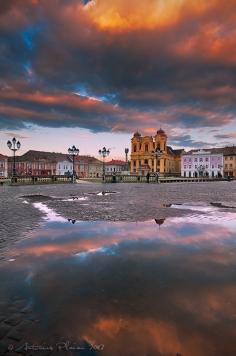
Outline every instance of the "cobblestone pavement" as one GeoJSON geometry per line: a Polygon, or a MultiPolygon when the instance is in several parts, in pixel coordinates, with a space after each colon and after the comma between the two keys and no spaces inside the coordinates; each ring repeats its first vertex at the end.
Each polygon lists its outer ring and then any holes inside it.
{"type": "MultiPolygon", "coordinates": [[[[149,307],[153,298],[160,299],[166,307],[165,313],[172,319],[181,315],[180,304],[187,301],[185,293],[178,302],[176,310],[166,298],[167,294],[171,301],[172,296],[186,290],[190,297],[202,311],[203,321],[205,313],[209,312],[202,303],[201,298],[213,298],[213,305],[209,304],[215,319],[209,317],[203,328],[217,345],[220,344],[208,329],[208,323],[217,321],[217,328],[222,329],[220,324],[221,312],[228,324],[224,331],[230,342],[234,337],[229,325],[230,321],[233,330],[235,304],[232,297],[235,277],[234,257],[236,252],[234,246],[234,218],[233,213],[229,218],[229,228],[225,220],[224,212],[236,213],[236,182],[213,182],[215,183],[155,184],[93,184],[10,187],[0,187],[0,260],[0,292],[1,296],[0,309],[0,355],[8,356],[21,355],[77,355],[79,352],[58,350],[54,342],[63,343],[67,341],[52,333],[46,335],[42,332],[43,322],[47,324],[51,317],[50,310],[54,309],[55,316],[63,303],[70,309],[76,327],[76,318],[90,321],[96,313],[105,318],[104,323],[98,326],[102,331],[111,327],[116,330],[115,324],[122,323],[122,317],[118,321],[106,320],[106,314],[110,315],[110,310],[130,313],[134,319],[140,313],[140,321],[147,310],[142,310],[145,302],[149,307]],[[142,243],[130,248],[137,241],[131,227],[128,236],[130,246],[127,241],[127,236],[121,235],[126,227],[117,228],[99,225],[99,221],[143,222],[147,220],[155,220],[158,225],[163,225],[164,219],[179,218],[181,229],[176,244],[176,250],[172,251],[173,243],[163,247],[155,244],[160,242],[153,227],[143,226],[142,243]],[[194,225],[199,215],[204,222],[204,214],[208,215],[209,207],[218,207],[216,227],[214,221],[206,228],[188,225],[189,230],[185,230],[183,217],[188,216],[195,205],[202,207],[194,212],[194,225]],[[200,264],[204,274],[198,271],[184,250],[180,254],[183,230],[195,241],[188,244],[188,254],[193,255],[200,264]],[[73,262],[63,254],[75,255],[83,263],[87,249],[95,256],[93,263],[85,265],[73,262]],[[53,345],[53,349],[32,351],[26,349],[27,342],[45,345],[53,345]],[[165,256],[174,255],[175,259],[169,263],[166,257],[162,259],[156,258],[153,266],[149,259],[156,253],[165,256]],[[219,246],[214,243],[205,247],[205,235],[216,238],[219,233],[219,246]],[[98,220],[98,227],[77,225],[76,221],[98,220]],[[123,238],[127,244],[118,259],[113,249],[122,244],[123,238]],[[46,232],[40,227],[51,215],[52,221],[46,232]],[[145,242],[145,238],[154,232],[150,246],[145,242]],[[40,307],[48,304],[51,308],[42,314],[40,307]],[[143,264],[133,263],[133,256],[137,256],[143,264]],[[68,283],[68,298],[62,287],[68,283]],[[208,288],[209,280],[212,285],[210,291],[205,292],[204,287],[208,288]],[[99,229],[100,233],[97,241],[94,237],[99,229]],[[132,287],[133,280],[141,281],[132,287]],[[202,282],[204,293],[198,297],[202,287],[202,282]],[[221,212],[222,216],[222,230],[220,230],[221,212]],[[111,244],[112,248],[106,250],[107,244],[111,244]],[[146,288],[142,288],[143,281],[147,283],[146,288]],[[169,314],[169,308],[176,314],[169,314]],[[225,242],[221,238],[231,239],[225,242]],[[6,294],[9,288],[12,294],[6,294]],[[191,288],[195,290],[193,296],[191,288]],[[54,234],[58,239],[54,240],[54,234]]],[[[177,233],[174,225],[169,224],[163,233],[172,240],[177,233]]],[[[80,342],[86,349],[80,355],[97,355],[101,353],[80,342]]],[[[186,308],[186,329],[189,321],[188,312],[193,307],[190,303],[186,308]]],[[[223,356],[233,355],[233,343],[229,353],[223,356]]],[[[214,351],[208,350],[206,354],[215,356],[214,351]]],[[[75,336],[73,327],[69,331],[75,336]]],[[[144,327],[149,328],[147,319],[144,327]]],[[[64,311],[63,318],[68,320],[64,311]]],[[[135,233],[140,233],[137,226],[135,233]]],[[[157,312],[158,305],[153,310],[157,312]]],[[[157,313],[162,313],[162,307],[157,313]]],[[[117,349],[115,355],[119,355],[117,349]]]]}
{"type": "Polygon", "coordinates": [[[32,186],[10,187],[8,186],[0,187],[0,214],[1,218],[0,233],[0,252],[2,248],[10,248],[12,242],[25,236],[27,232],[38,226],[44,214],[33,207],[32,202],[41,202],[46,201],[48,206],[53,209],[58,213],[68,218],[79,220],[100,220],[123,221],[143,221],[155,218],[163,218],[183,214],[186,212],[168,208],[168,204],[189,203],[208,203],[222,202],[231,206],[236,205],[236,181],[231,182],[194,183],[148,184],[91,184],[32,186]],[[101,191],[116,192],[102,196],[101,191]]]}

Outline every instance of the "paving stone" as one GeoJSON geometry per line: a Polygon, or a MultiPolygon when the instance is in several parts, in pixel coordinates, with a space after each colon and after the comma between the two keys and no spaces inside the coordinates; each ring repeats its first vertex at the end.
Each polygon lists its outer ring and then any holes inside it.
{"type": "Polygon", "coordinates": [[[15,329],[19,332],[22,333],[27,332],[29,329],[30,331],[33,325],[33,322],[29,320],[24,320],[19,324],[17,325],[15,329]]]}
{"type": "Polygon", "coordinates": [[[9,326],[5,324],[1,324],[0,327],[0,339],[4,337],[11,329],[10,326],[9,326]]]}
{"type": "Polygon", "coordinates": [[[19,310],[20,308],[20,310],[25,308],[26,306],[26,302],[22,300],[18,300],[14,302],[13,305],[13,306],[19,310]]]}
{"type": "Polygon", "coordinates": [[[7,336],[8,338],[13,340],[18,341],[22,340],[23,336],[18,330],[11,330],[8,334],[7,336]]]}
{"type": "Polygon", "coordinates": [[[24,313],[25,314],[31,312],[32,312],[32,307],[30,306],[26,306],[20,309],[20,313],[24,313]]]}
{"type": "Polygon", "coordinates": [[[4,355],[8,350],[8,343],[7,343],[4,341],[0,341],[0,355],[4,355]]]}
{"type": "Polygon", "coordinates": [[[13,315],[9,317],[9,318],[4,321],[7,324],[11,326],[14,326],[18,324],[22,321],[22,316],[19,314],[13,314],[13,315]]]}

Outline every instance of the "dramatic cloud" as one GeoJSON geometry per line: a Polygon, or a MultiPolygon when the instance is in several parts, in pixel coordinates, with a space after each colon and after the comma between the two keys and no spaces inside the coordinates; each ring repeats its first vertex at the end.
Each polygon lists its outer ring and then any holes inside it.
{"type": "MultiPolygon", "coordinates": [[[[189,0],[151,0],[147,2],[136,0],[125,1],[121,0],[107,1],[55,0],[0,1],[0,71],[1,75],[0,88],[0,128],[19,128],[32,123],[44,126],[60,127],[64,126],[89,128],[93,131],[116,131],[131,132],[138,128],[147,134],[161,125],[169,129],[174,125],[182,129],[186,136],[186,129],[200,127],[211,128],[229,126],[234,127],[236,114],[236,2],[230,0],[223,6],[220,0],[199,1],[189,0]]],[[[190,136],[189,143],[195,144],[190,136]]]]}

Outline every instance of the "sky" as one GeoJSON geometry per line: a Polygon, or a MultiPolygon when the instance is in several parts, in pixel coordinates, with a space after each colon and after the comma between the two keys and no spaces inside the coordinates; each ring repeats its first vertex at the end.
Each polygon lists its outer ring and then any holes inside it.
{"type": "Polygon", "coordinates": [[[104,146],[111,149],[112,158],[124,158],[124,148],[130,146],[130,139],[137,129],[142,135],[153,135],[160,127],[166,131],[169,144],[176,148],[200,148],[215,147],[235,144],[236,136],[236,0],[230,0],[86,0],[0,0],[0,153],[9,154],[6,141],[15,135],[22,143],[21,154],[30,149],[64,152],[74,143],[80,150],[80,154],[98,155],[98,150],[104,146]]]}

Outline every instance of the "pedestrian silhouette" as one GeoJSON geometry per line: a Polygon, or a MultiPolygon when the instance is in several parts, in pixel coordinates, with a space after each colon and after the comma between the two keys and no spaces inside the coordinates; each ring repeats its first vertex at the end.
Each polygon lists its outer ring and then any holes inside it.
{"type": "Polygon", "coordinates": [[[150,175],[149,171],[146,176],[147,182],[148,183],[149,183],[150,175]]]}

